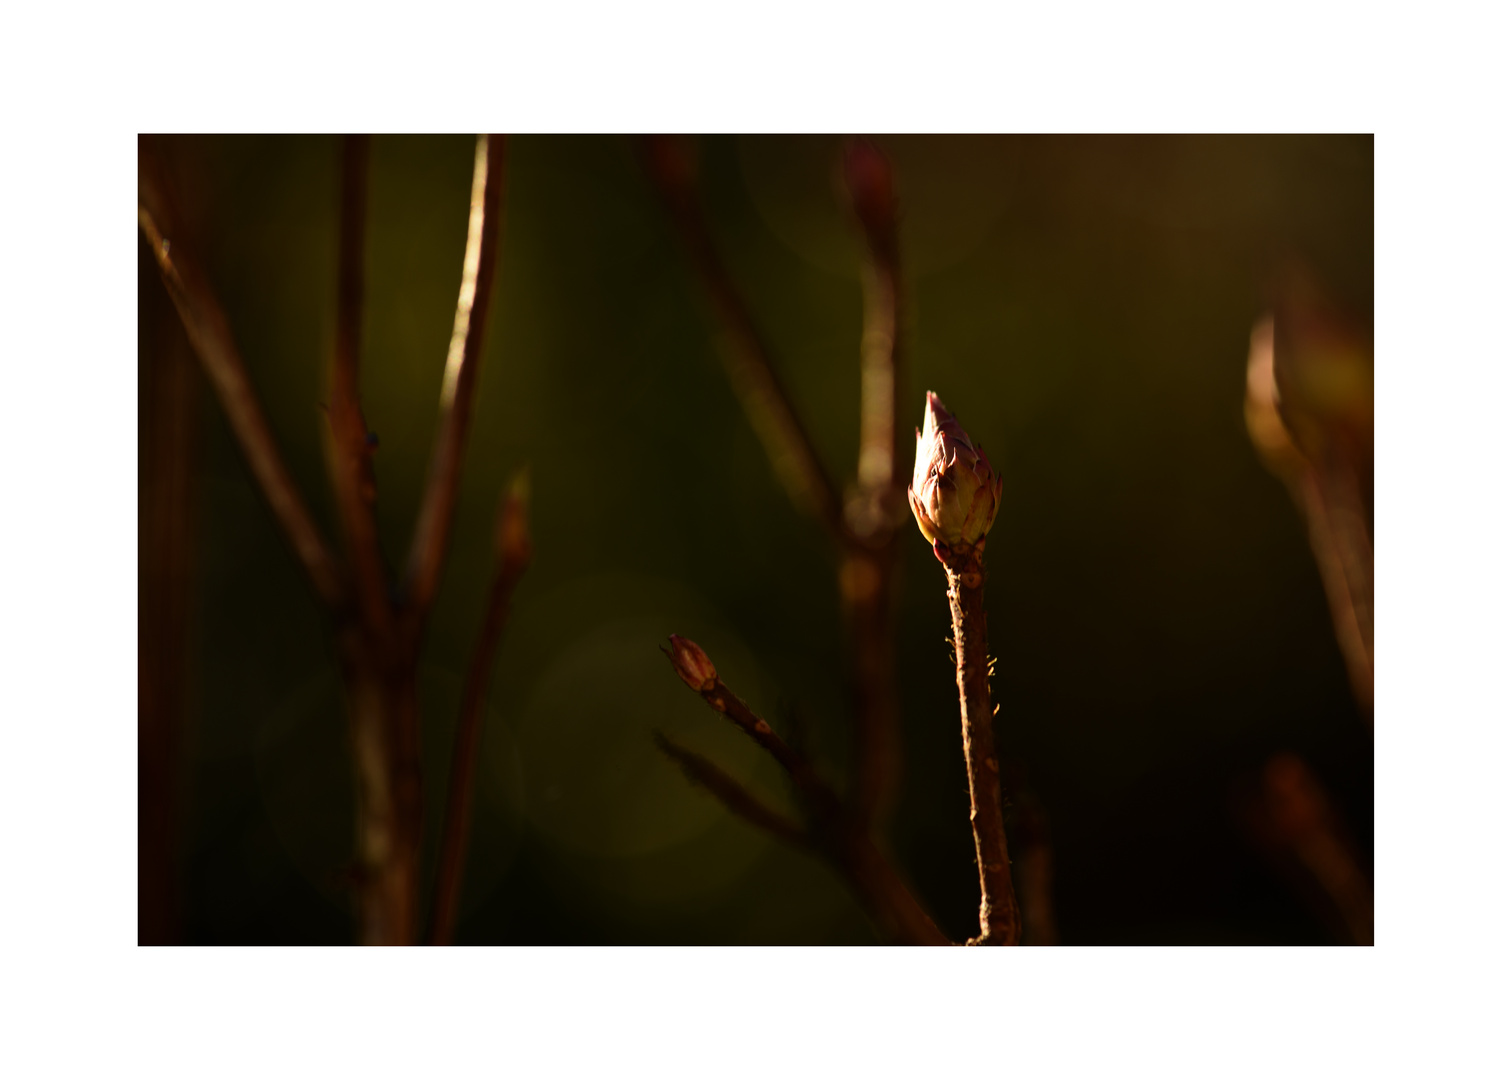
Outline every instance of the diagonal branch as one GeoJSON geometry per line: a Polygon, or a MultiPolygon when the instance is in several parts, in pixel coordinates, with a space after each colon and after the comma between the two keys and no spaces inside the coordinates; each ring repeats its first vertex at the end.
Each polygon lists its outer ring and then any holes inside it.
{"type": "Polygon", "coordinates": [[[528,527],[528,473],[522,469],[512,480],[501,501],[496,532],[496,569],[487,600],[484,622],[475,645],[465,687],[461,718],[455,739],[430,939],[432,944],[449,944],[454,930],[465,862],[473,782],[488,684],[513,591],[531,561],[532,545],[528,527]]]}
{"type": "Polygon", "coordinates": [[[319,599],[333,612],[342,608],[348,598],[343,571],[334,559],[282,459],[232,337],[224,312],[191,255],[165,235],[148,204],[160,208],[157,212],[172,221],[165,193],[144,178],[138,209],[139,225],[152,251],[164,283],[182,321],[191,344],[226,415],[257,484],[311,582],[319,599]]]}
{"type": "Polygon", "coordinates": [[[429,609],[436,591],[456,503],[464,445],[469,425],[495,269],[505,161],[505,141],[501,135],[480,135],[477,140],[468,233],[458,305],[442,385],[439,426],[407,564],[404,593],[413,618],[421,622],[429,609]]]}
{"type": "Polygon", "coordinates": [[[748,791],[735,779],[702,756],[679,745],[659,731],[652,734],[659,749],[677,763],[691,783],[704,788],[738,817],[792,845],[807,849],[812,846],[806,829],[768,807],[748,791]]]}
{"type": "Polygon", "coordinates": [[[841,512],[840,499],[777,376],[768,349],[748,309],[718,255],[697,200],[690,149],[667,137],[652,138],[647,148],[650,171],[719,319],[730,339],[730,347],[720,351],[732,386],[780,481],[799,510],[815,515],[837,541],[846,542],[849,534],[841,512]]]}
{"type": "Polygon", "coordinates": [[[1353,944],[1374,944],[1374,886],[1334,805],[1314,772],[1296,754],[1280,753],[1271,758],[1262,770],[1257,788],[1244,793],[1238,807],[1251,836],[1317,913],[1353,944]]]}
{"type": "Polygon", "coordinates": [[[1245,417],[1252,442],[1266,467],[1285,483],[1304,520],[1354,694],[1366,719],[1373,723],[1373,549],[1357,482],[1344,455],[1327,455],[1320,466],[1307,456],[1294,438],[1278,408],[1275,369],[1275,321],[1269,316],[1258,321],[1252,333],[1247,376],[1245,417]]]}
{"type": "Polygon", "coordinates": [[[835,791],[820,778],[806,759],[795,751],[722,682],[708,657],[695,643],[674,634],[668,655],[678,675],[714,709],[748,734],[784,768],[797,788],[806,818],[808,845],[831,864],[849,883],[870,917],[887,938],[909,944],[950,944],[887,859],[873,843],[868,826],[849,813],[835,791]]]}
{"type": "Polygon", "coordinates": [[[392,619],[386,574],[379,545],[373,508],[376,492],[372,457],[374,449],[360,402],[360,340],[364,287],[364,247],[367,183],[368,137],[348,136],[342,141],[337,330],[331,372],[327,441],[328,466],[349,563],[352,567],[357,605],[364,622],[379,642],[389,641],[392,619]]]}

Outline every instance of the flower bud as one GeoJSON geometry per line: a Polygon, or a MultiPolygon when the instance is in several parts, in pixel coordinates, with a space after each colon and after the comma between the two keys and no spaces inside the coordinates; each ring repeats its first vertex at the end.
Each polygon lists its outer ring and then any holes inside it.
{"type": "Polygon", "coordinates": [[[1002,478],[993,471],[984,452],[975,445],[933,392],[927,394],[923,431],[916,430],[916,461],[911,485],[908,491],[909,502],[922,534],[939,549],[976,544],[991,529],[1001,501],[1002,478]]]}
{"type": "Polygon", "coordinates": [[[672,644],[672,650],[665,650],[677,674],[693,689],[701,693],[713,689],[718,677],[715,667],[700,647],[690,640],[674,634],[668,637],[672,644]]]}

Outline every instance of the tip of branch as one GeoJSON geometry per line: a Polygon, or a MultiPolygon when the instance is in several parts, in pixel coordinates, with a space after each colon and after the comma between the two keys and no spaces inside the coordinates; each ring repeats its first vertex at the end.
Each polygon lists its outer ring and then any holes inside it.
{"type": "Polygon", "coordinates": [[[530,473],[527,465],[515,472],[503,491],[497,516],[496,535],[496,552],[499,562],[521,567],[529,563],[533,549],[529,526],[530,473]]]}
{"type": "Polygon", "coordinates": [[[698,163],[696,147],[692,139],[685,136],[650,136],[645,141],[645,161],[651,176],[664,191],[686,191],[696,186],[698,171],[698,163]]]}
{"type": "Polygon", "coordinates": [[[714,689],[718,679],[717,670],[702,649],[689,639],[675,634],[668,636],[673,648],[662,650],[668,657],[678,675],[693,690],[701,693],[714,689]]]}
{"type": "Polygon", "coordinates": [[[874,236],[888,236],[896,229],[897,198],[892,167],[879,148],[872,142],[858,137],[845,140],[842,151],[842,171],[854,211],[865,229],[874,236]]]}

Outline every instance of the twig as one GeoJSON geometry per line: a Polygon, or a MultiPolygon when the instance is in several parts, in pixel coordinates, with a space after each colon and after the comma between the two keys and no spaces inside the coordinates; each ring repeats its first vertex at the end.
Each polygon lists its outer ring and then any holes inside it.
{"type": "Polygon", "coordinates": [[[901,518],[901,467],[896,387],[902,382],[898,337],[901,278],[898,243],[896,198],[890,165],[874,145],[853,139],[844,148],[844,172],[855,216],[862,229],[866,254],[863,266],[863,326],[861,342],[861,429],[857,479],[859,497],[847,506],[847,520],[858,538],[865,540],[895,530],[901,518]]]}
{"type": "Polygon", "coordinates": [[[1296,755],[1284,753],[1274,756],[1261,772],[1259,792],[1241,808],[1252,837],[1266,850],[1309,903],[1349,941],[1362,945],[1374,944],[1374,901],[1372,884],[1356,856],[1346,831],[1324,788],[1308,766],[1296,755]]]}
{"type": "Polygon", "coordinates": [[[347,136],[342,141],[337,330],[331,372],[327,449],[329,470],[355,589],[358,608],[374,640],[387,646],[391,639],[392,609],[373,511],[376,489],[372,458],[374,450],[360,402],[360,334],[362,321],[368,145],[367,136],[347,136]]]}
{"type": "MultiPolygon", "coordinates": [[[[808,846],[826,857],[848,881],[870,917],[887,938],[908,944],[950,944],[871,839],[869,828],[847,811],[837,793],[819,777],[807,760],[791,748],[720,679],[711,661],[695,643],[674,634],[668,656],[679,676],[715,710],[742,729],[777,761],[793,780],[804,811],[808,846]]],[[[758,800],[727,775],[720,772],[721,800],[731,806],[729,796],[743,807],[762,807],[758,800]]]]}
{"type": "Polygon", "coordinates": [[[1022,944],[1029,946],[1047,946],[1059,943],[1053,900],[1054,859],[1045,812],[1032,792],[1027,788],[1021,766],[1005,760],[1003,764],[1003,785],[1009,793],[1011,813],[1007,821],[1013,855],[1013,867],[1022,920],[1022,944]]]}
{"type": "Polygon", "coordinates": [[[860,401],[860,439],[856,487],[845,508],[851,539],[842,552],[841,597],[849,640],[853,730],[856,778],[849,794],[858,814],[866,821],[884,820],[892,804],[900,770],[894,621],[898,527],[903,519],[903,480],[898,433],[897,388],[902,379],[898,337],[901,284],[896,197],[890,163],[871,143],[850,139],[843,149],[843,171],[854,214],[864,239],[860,401]]]}
{"type": "Polygon", "coordinates": [[[476,146],[468,236],[459,298],[441,391],[440,418],[427,479],[409,553],[404,594],[414,627],[419,625],[427,615],[437,587],[457,497],[464,445],[468,430],[495,270],[505,159],[505,141],[501,135],[481,135],[476,146]]]}
{"type": "Polygon", "coordinates": [[[1367,720],[1373,720],[1373,547],[1352,466],[1342,454],[1323,452],[1316,461],[1303,452],[1284,421],[1277,404],[1274,320],[1268,317],[1256,324],[1251,338],[1245,414],[1250,436],[1263,462],[1287,487],[1305,522],[1330,609],[1336,635],[1356,697],[1367,720]]]}
{"type": "MultiPolygon", "coordinates": [[[[356,605],[346,571],[331,556],[278,454],[220,308],[199,270],[158,224],[174,218],[145,148],[138,220],[196,353],[209,377],[265,496],[336,623],[336,642],[346,695],[357,788],[357,868],[360,939],[366,943],[403,944],[413,940],[419,925],[419,875],[423,824],[416,673],[420,639],[447,548],[496,259],[500,196],[503,180],[503,140],[483,135],[477,145],[468,237],[458,308],[442,391],[441,418],[407,571],[408,593],[403,638],[393,633],[397,605],[390,598],[373,515],[372,447],[360,404],[359,367],[367,146],[364,138],[347,139],[343,146],[337,342],[332,360],[327,451],[346,547],[356,572],[356,605]]],[[[449,934],[465,841],[465,819],[488,664],[502,624],[509,589],[524,567],[518,545],[520,530],[503,529],[513,539],[501,562],[463,720],[444,876],[452,895],[437,909],[446,913],[449,934]]]]}
{"type": "Polygon", "coordinates": [[[496,569],[488,594],[484,622],[473,650],[454,746],[430,939],[432,945],[450,943],[455,925],[467,847],[472,790],[489,679],[506,619],[513,590],[530,563],[532,548],[528,527],[528,474],[522,469],[507,487],[501,503],[496,534],[496,569]]]}
{"type": "Polygon", "coordinates": [[[257,483],[306,572],[319,599],[334,613],[344,608],[348,595],[343,572],[334,560],[279,453],[230,332],[225,315],[184,244],[164,235],[146,202],[166,207],[165,192],[145,190],[138,209],[139,225],[155,257],[163,281],[177,309],[192,346],[225,413],[257,483]]]}
{"type": "Polygon", "coordinates": [[[838,542],[849,538],[836,489],[827,474],[776,373],[766,345],[716,251],[697,199],[691,149],[666,137],[649,139],[647,156],[652,174],[719,320],[730,338],[730,347],[720,352],[733,388],[781,483],[799,510],[814,515],[838,542]]]}
{"type": "Polygon", "coordinates": [[[144,348],[139,360],[144,377],[139,419],[145,438],[140,466],[138,533],[140,572],[138,615],[138,945],[176,944],[182,936],[181,862],[184,845],[185,795],[183,751],[186,744],[185,674],[190,584],[193,572],[193,517],[198,376],[190,349],[166,296],[155,292],[156,266],[139,259],[139,279],[144,300],[151,295],[143,310],[144,348]]]}
{"type": "Polygon", "coordinates": [[[706,789],[735,815],[782,840],[797,847],[809,849],[811,845],[807,829],[768,807],[744,788],[740,783],[702,756],[677,744],[661,732],[654,732],[653,737],[658,747],[679,766],[691,782],[706,789]]]}
{"type": "Polygon", "coordinates": [[[982,896],[980,914],[981,935],[973,944],[1018,944],[1021,933],[1021,921],[1011,875],[1002,810],[1000,782],[992,724],[994,711],[990,699],[986,622],[983,604],[986,577],[980,560],[985,540],[963,551],[951,552],[945,565],[956,653],[956,668],[971,807],[971,822],[976,850],[982,896]]]}

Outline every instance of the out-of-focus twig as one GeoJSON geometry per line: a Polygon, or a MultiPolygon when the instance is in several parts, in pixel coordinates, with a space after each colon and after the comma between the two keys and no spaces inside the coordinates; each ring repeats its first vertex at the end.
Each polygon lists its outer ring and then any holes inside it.
{"type": "Polygon", "coordinates": [[[863,324],[861,337],[860,442],[856,483],[845,506],[850,540],[842,549],[840,575],[842,605],[849,639],[854,750],[856,779],[849,793],[857,812],[864,820],[882,822],[889,814],[899,778],[900,742],[896,679],[895,606],[898,528],[904,519],[904,475],[898,431],[898,387],[903,381],[898,337],[901,284],[896,191],[890,163],[872,143],[852,138],[842,148],[842,175],[863,240],[863,324]]]}
{"type": "Polygon", "coordinates": [[[855,217],[861,228],[866,256],[862,266],[863,322],[861,341],[861,418],[856,497],[847,504],[847,522],[857,537],[865,541],[896,529],[902,518],[902,465],[898,426],[897,388],[903,381],[898,336],[901,286],[896,196],[890,165],[874,145],[862,140],[848,140],[843,150],[843,172],[855,217]]]}
{"type": "Polygon", "coordinates": [[[332,611],[340,611],[348,597],[345,574],[332,555],[280,455],[227,324],[224,312],[204,281],[203,274],[183,243],[177,243],[161,229],[157,215],[173,220],[163,192],[155,189],[150,170],[143,170],[138,213],[139,225],[154,255],[162,279],[178,311],[191,344],[228,419],[256,481],[322,602],[332,611]]]}
{"type": "Polygon", "coordinates": [[[1022,921],[1022,943],[1027,946],[1045,946],[1058,944],[1059,938],[1053,898],[1054,862],[1047,815],[1041,803],[1028,786],[1022,765],[1010,759],[1002,761],[1004,789],[1008,792],[1009,814],[1006,820],[1013,857],[1013,868],[1022,921]]]}
{"type": "MultiPolygon", "coordinates": [[[[419,929],[422,820],[417,670],[421,637],[446,553],[496,261],[504,157],[502,138],[482,135],[478,140],[460,297],[442,390],[441,418],[410,555],[405,593],[396,601],[388,588],[374,517],[373,445],[360,405],[360,346],[367,153],[365,138],[343,141],[337,335],[331,370],[328,456],[347,553],[355,574],[355,602],[352,575],[332,557],[284,466],[230,335],[224,314],[201,273],[163,224],[174,217],[148,149],[143,146],[139,222],[192,344],[219,398],[256,479],[333,619],[352,741],[358,807],[356,816],[359,940],[375,945],[413,942],[419,929]]],[[[505,548],[480,642],[461,731],[444,873],[443,935],[450,932],[465,843],[465,818],[488,666],[502,626],[509,592],[529,561],[521,508],[500,530],[505,548]]]]}
{"type": "Polygon", "coordinates": [[[415,526],[407,567],[404,596],[414,626],[424,622],[438,584],[459,487],[463,450],[469,425],[495,270],[505,168],[505,141],[502,135],[481,135],[476,145],[468,234],[459,299],[442,384],[439,421],[427,480],[415,526]]]}
{"type": "Polygon", "coordinates": [[[794,846],[807,849],[811,846],[807,830],[766,805],[727,773],[702,756],[678,744],[661,732],[654,732],[653,736],[659,749],[678,764],[691,782],[706,789],[736,816],[794,846]]]}
{"type": "Polygon", "coordinates": [[[692,148],[671,137],[650,138],[646,149],[650,171],[729,340],[729,347],[720,351],[734,390],[778,477],[798,509],[815,516],[838,542],[848,536],[837,492],[776,373],[766,343],[716,251],[698,201],[692,148]]]}
{"type": "Polygon", "coordinates": [[[453,751],[439,870],[432,916],[431,944],[450,943],[456,920],[466,854],[473,784],[489,681],[514,589],[530,563],[532,548],[528,522],[528,472],[522,469],[507,487],[501,501],[496,532],[496,566],[486,603],[484,622],[474,646],[453,751]]]}
{"type": "Polygon", "coordinates": [[[342,141],[337,326],[331,372],[327,448],[329,469],[359,611],[375,641],[391,645],[392,611],[373,509],[376,491],[372,460],[374,447],[360,403],[360,333],[362,324],[368,147],[367,136],[346,136],[342,141]]]}
{"type": "Polygon", "coordinates": [[[857,139],[844,146],[842,169],[852,209],[863,235],[863,326],[861,350],[861,432],[857,479],[843,506],[809,436],[781,385],[768,350],[746,305],[717,254],[697,197],[693,149],[684,141],[659,137],[648,142],[649,168],[731,345],[722,352],[730,380],[781,481],[799,509],[817,515],[835,541],[840,558],[839,587],[848,640],[854,777],[847,794],[860,818],[876,824],[885,818],[897,785],[900,743],[895,680],[894,600],[897,554],[895,538],[903,507],[896,390],[902,375],[897,336],[901,277],[898,254],[896,197],[890,165],[874,145],[857,139]]]}
{"type": "MultiPolygon", "coordinates": [[[[184,813],[183,753],[186,717],[184,695],[193,532],[192,527],[197,400],[197,383],[191,350],[166,297],[157,294],[144,312],[145,348],[140,360],[143,382],[140,419],[143,438],[139,486],[138,685],[138,944],[175,944],[183,938],[180,874],[184,813]]],[[[139,274],[145,299],[157,273],[156,266],[142,259],[139,274]]]]}
{"type": "MultiPolygon", "coordinates": [[[[1268,316],[1257,324],[1251,336],[1245,415],[1251,438],[1262,460],[1287,486],[1305,522],[1353,690],[1367,719],[1373,719],[1373,543],[1362,493],[1370,460],[1369,427],[1332,400],[1319,410],[1304,386],[1295,388],[1284,411],[1278,382],[1276,321],[1268,316]]],[[[1354,413],[1369,409],[1368,365],[1354,344],[1336,334],[1323,337],[1323,346],[1312,345],[1301,362],[1333,368],[1328,388],[1354,413]]],[[[1310,327],[1305,322],[1293,338],[1304,335],[1310,327]]],[[[1308,347],[1302,343],[1293,343],[1294,352],[1308,347]]]]}
{"type": "Polygon", "coordinates": [[[1372,882],[1360,864],[1342,822],[1320,782],[1300,757],[1289,753],[1273,756],[1261,773],[1259,791],[1241,806],[1251,836],[1271,857],[1309,903],[1351,943],[1365,945],[1374,944],[1374,903],[1372,882]]]}
{"type": "MultiPolygon", "coordinates": [[[[770,726],[724,684],[707,655],[692,641],[673,635],[668,655],[678,675],[716,711],[740,728],[777,761],[792,781],[805,817],[803,846],[823,855],[845,878],[882,934],[888,939],[906,944],[950,944],[943,934],[871,839],[870,828],[849,812],[837,793],[818,775],[807,760],[791,748],[770,726]]],[[[690,752],[662,738],[662,747],[684,770],[690,779],[705,786],[738,815],[789,842],[794,842],[793,827],[723,772],[693,755],[695,768],[689,768],[690,752]]]]}

